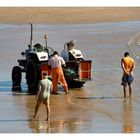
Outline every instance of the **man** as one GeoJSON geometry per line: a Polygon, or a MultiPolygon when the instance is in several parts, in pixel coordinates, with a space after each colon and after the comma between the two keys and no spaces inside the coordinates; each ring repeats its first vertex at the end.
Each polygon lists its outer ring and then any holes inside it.
{"type": "Polygon", "coordinates": [[[67,95],[68,93],[68,87],[63,73],[62,66],[63,65],[65,65],[65,62],[63,58],[59,56],[58,52],[56,51],[54,51],[53,56],[49,59],[48,64],[51,68],[52,80],[53,86],[53,90],[54,94],[58,94],[58,81],[62,86],[63,88],[67,95]]]}
{"type": "Polygon", "coordinates": [[[121,61],[121,66],[123,70],[122,85],[123,86],[124,98],[126,98],[126,89],[128,83],[129,89],[129,99],[131,97],[132,91],[132,86],[133,78],[132,74],[135,68],[135,61],[130,57],[128,52],[126,52],[125,51],[124,56],[121,61]]]}
{"type": "Polygon", "coordinates": [[[36,98],[37,102],[36,103],[34,115],[34,120],[36,116],[38,111],[41,104],[42,103],[45,105],[46,109],[47,116],[46,121],[48,121],[50,117],[50,108],[49,104],[50,92],[52,91],[53,85],[52,87],[52,83],[47,77],[47,73],[43,73],[43,75],[44,79],[40,81],[39,85],[39,89],[37,93],[36,98]]]}

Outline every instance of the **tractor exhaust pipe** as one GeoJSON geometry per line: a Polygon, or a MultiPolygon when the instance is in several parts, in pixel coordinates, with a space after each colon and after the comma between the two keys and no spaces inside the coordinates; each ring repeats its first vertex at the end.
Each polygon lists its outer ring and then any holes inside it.
{"type": "Polygon", "coordinates": [[[29,23],[31,27],[31,30],[30,41],[29,49],[32,50],[33,46],[33,27],[32,23],[29,23]]]}

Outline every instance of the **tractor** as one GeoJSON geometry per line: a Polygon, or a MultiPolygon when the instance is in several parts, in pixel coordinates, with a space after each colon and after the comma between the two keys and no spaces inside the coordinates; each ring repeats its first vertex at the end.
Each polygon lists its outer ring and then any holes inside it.
{"type": "MultiPolygon", "coordinates": [[[[38,89],[38,85],[39,81],[44,77],[42,76],[44,72],[47,72],[49,76],[50,81],[51,79],[51,70],[48,65],[48,60],[52,55],[54,51],[52,47],[48,47],[47,42],[48,36],[49,35],[45,34],[44,38],[46,42],[46,46],[45,47],[38,43],[34,45],[33,44],[33,26],[30,22],[31,31],[30,40],[30,44],[28,45],[28,49],[27,49],[23,52],[21,52],[21,55],[24,56],[24,59],[19,59],[17,60],[19,65],[18,66],[14,66],[12,70],[12,91],[21,91],[22,89],[21,87],[22,73],[26,73],[25,74],[26,83],[28,87],[28,92],[31,94],[35,94],[38,89]]],[[[71,45],[75,43],[75,41],[70,41],[64,45],[64,48],[61,53],[61,58],[62,56],[66,63],[65,67],[61,67],[63,68],[64,75],[69,88],[80,88],[84,85],[86,81],[91,79],[91,60],[84,60],[83,56],[80,50],[75,49],[75,48],[71,45]]]]}

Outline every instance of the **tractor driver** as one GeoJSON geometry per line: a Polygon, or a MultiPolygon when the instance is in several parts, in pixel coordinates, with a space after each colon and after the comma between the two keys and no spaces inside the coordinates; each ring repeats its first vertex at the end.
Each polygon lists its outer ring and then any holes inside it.
{"type": "Polygon", "coordinates": [[[44,49],[42,45],[38,43],[34,45],[35,50],[38,52],[42,52],[44,49]]]}

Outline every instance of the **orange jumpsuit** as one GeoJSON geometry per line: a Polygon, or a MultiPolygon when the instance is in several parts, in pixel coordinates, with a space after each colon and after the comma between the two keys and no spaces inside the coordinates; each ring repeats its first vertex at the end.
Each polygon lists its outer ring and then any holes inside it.
{"type": "Polygon", "coordinates": [[[48,64],[49,65],[51,66],[52,83],[53,83],[53,90],[56,94],[58,91],[58,82],[60,83],[65,91],[68,92],[68,87],[66,82],[65,79],[62,68],[62,66],[60,65],[65,64],[65,62],[62,57],[57,56],[59,55],[54,55],[53,57],[49,59],[48,64]]]}
{"type": "Polygon", "coordinates": [[[56,94],[58,90],[58,84],[57,83],[59,82],[61,84],[65,91],[69,90],[68,89],[67,83],[66,83],[63,72],[62,67],[58,67],[56,68],[52,68],[52,72],[51,70],[52,74],[52,80],[54,91],[56,94]]]}

